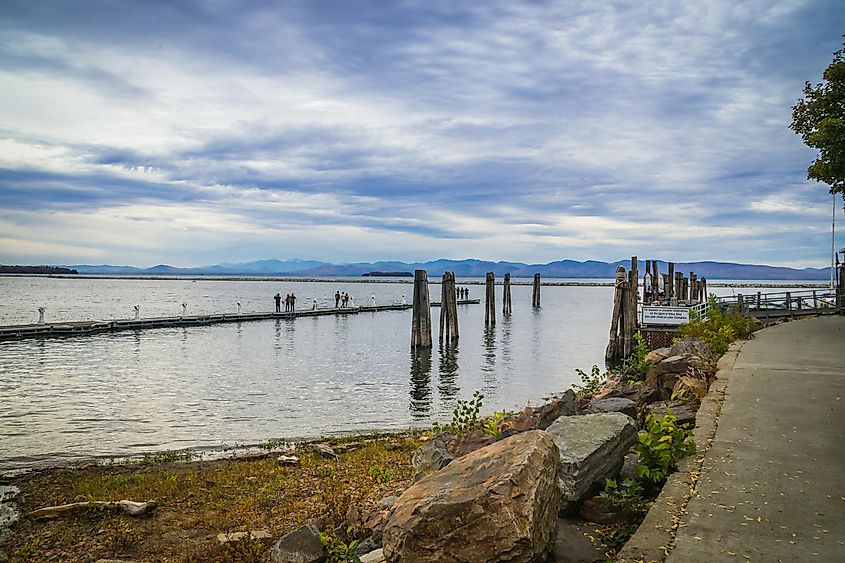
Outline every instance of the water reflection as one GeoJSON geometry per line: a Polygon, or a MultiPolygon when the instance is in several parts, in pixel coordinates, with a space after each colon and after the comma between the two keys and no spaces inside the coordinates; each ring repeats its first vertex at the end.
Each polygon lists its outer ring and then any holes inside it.
{"type": "Polygon", "coordinates": [[[500,344],[501,360],[502,365],[504,368],[504,375],[508,378],[512,373],[513,358],[511,353],[512,333],[512,318],[510,314],[504,317],[501,326],[501,340],[500,344]]]}
{"type": "Polygon", "coordinates": [[[485,325],[483,333],[482,344],[482,364],[480,368],[483,376],[483,390],[485,394],[489,394],[495,390],[497,386],[496,361],[496,329],[495,325],[485,325]]]}
{"type": "Polygon", "coordinates": [[[459,367],[458,362],[458,341],[454,340],[445,343],[441,343],[439,347],[439,371],[438,391],[442,410],[451,409],[452,404],[459,392],[460,388],[457,383],[459,367]]]}
{"type": "Polygon", "coordinates": [[[416,419],[426,418],[431,410],[432,399],[431,382],[431,349],[427,348],[416,348],[411,350],[410,389],[410,410],[411,416],[416,419]]]}

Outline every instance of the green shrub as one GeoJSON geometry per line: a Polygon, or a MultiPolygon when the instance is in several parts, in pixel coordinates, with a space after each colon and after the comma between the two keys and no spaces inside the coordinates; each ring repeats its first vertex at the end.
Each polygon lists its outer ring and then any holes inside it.
{"type": "Polygon", "coordinates": [[[601,492],[599,496],[626,517],[638,517],[642,516],[647,512],[647,508],[643,494],[643,488],[638,482],[632,479],[626,479],[620,483],[612,479],[606,479],[605,489],[601,492]]]}
{"type": "Polygon", "coordinates": [[[320,540],[326,548],[328,554],[327,563],[360,563],[360,559],[356,551],[359,541],[353,540],[348,543],[333,535],[326,533],[320,533],[320,540]]]}
{"type": "Polygon", "coordinates": [[[638,332],[633,335],[636,342],[633,352],[625,359],[620,367],[612,372],[619,375],[623,383],[633,383],[645,381],[647,372],[652,363],[651,361],[646,361],[645,358],[648,353],[648,348],[642,335],[638,332]]]}
{"type": "Polygon", "coordinates": [[[727,312],[720,310],[715,295],[711,294],[708,299],[709,307],[707,319],[695,318],[679,326],[677,331],[680,338],[691,337],[699,338],[707,344],[716,357],[724,355],[728,348],[735,340],[750,338],[753,332],[760,327],[755,320],[743,316],[734,308],[727,312]]]}
{"type": "Polygon", "coordinates": [[[447,425],[442,425],[435,422],[433,428],[435,432],[449,432],[458,435],[465,434],[479,426],[481,422],[478,416],[481,408],[484,395],[479,391],[474,391],[472,400],[458,400],[454,410],[451,423],[447,425]]]}
{"type": "Polygon", "coordinates": [[[501,439],[502,435],[502,431],[500,427],[501,423],[508,414],[509,413],[504,410],[500,412],[496,412],[485,420],[482,428],[484,433],[493,437],[497,440],[501,439]]]}
{"type": "Polygon", "coordinates": [[[376,483],[386,483],[390,481],[395,477],[395,473],[392,469],[383,467],[376,464],[370,465],[369,472],[370,478],[376,483]]]}
{"type": "Polygon", "coordinates": [[[580,369],[576,369],[576,372],[580,377],[582,384],[580,385],[576,384],[572,385],[576,392],[576,395],[580,397],[592,395],[595,393],[608,377],[609,372],[602,373],[597,365],[594,364],[591,369],[591,373],[589,375],[580,369]]]}
{"type": "Polygon", "coordinates": [[[638,442],[634,447],[639,459],[639,464],[636,470],[639,477],[654,483],[661,483],[676,469],[678,461],[684,457],[696,452],[696,445],[689,430],[677,424],[677,419],[670,411],[662,417],[656,417],[653,413],[647,414],[644,430],[638,433],[638,442]]]}

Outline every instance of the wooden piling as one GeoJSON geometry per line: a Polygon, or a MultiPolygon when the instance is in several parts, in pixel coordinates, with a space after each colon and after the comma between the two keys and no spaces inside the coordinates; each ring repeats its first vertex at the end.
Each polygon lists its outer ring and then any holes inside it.
{"type": "Polygon", "coordinates": [[[431,326],[429,292],[428,286],[427,273],[425,270],[415,270],[414,280],[411,343],[412,348],[432,348],[431,326]]]}
{"type": "Polygon", "coordinates": [[[674,262],[668,262],[668,276],[666,286],[665,284],[666,299],[669,300],[674,297],[676,297],[675,292],[674,286],[675,274],[674,270],[675,266],[674,262]]]}
{"type": "Polygon", "coordinates": [[[653,297],[652,301],[656,302],[660,301],[660,283],[661,276],[658,269],[658,260],[652,260],[652,279],[653,287],[652,291],[653,297]]]}
{"type": "Polygon", "coordinates": [[[457,316],[457,297],[455,276],[454,272],[445,272],[442,277],[441,290],[441,298],[440,327],[439,338],[440,342],[453,340],[457,340],[459,335],[457,316]]]}
{"type": "Polygon", "coordinates": [[[639,283],[638,272],[638,260],[636,256],[632,256],[631,261],[631,269],[629,273],[628,301],[629,309],[626,320],[625,358],[634,351],[635,342],[634,337],[638,324],[639,283]]]}
{"type": "Polygon", "coordinates": [[[495,300],[495,280],[493,272],[487,272],[486,277],[486,288],[485,311],[485,324],[495,325],[496,321],[495,300]]]}
{"type": "Polygon", "coordinates": [[[702,285],[702,298],[704,302],[705,302],[709,301],[709,297],[707,291],[707,282],[706,278],[702,277],[701,279],[702,285]]]}
{"type": "Polygon", "coordinates": [[[540,273],[535,273],[534,276],[533,286],[532,301],[532,308],[540,308],[540,273]]]}
{"type": "Polygon", "coordinates": [[[615,289],[610,331],[609,340],[605,356],[605,361],[608,366],[616,365],[621,361],[624,351],[624,340],[627,311],[629,310],[625,301],[625,296],[627,284],[627,276],[624,266],[617,266],[616,274],[615,289]]]}
{"type": "Polygon", "coordinates": [[[510,315],[512,312],[511,296],[510,277],[510,273],[504,274],[503,297],[503,315],[510,315]]]}
{"type": "Polygon", "coordinates": [[[690,286],[690,290],[689,301],[691,305],[697,304],[698,298],[698,287],[697,278],[695,272],[690,272],[690,276],[689,280],[690,286]]]}

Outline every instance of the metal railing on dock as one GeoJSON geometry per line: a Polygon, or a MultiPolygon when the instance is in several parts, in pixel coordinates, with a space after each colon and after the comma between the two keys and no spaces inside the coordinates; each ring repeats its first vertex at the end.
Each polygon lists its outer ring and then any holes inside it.
{"type": "Polygon", "coordinates": [[[805,315],[824,314],[832,314],[842,311],[844,304],[842,295],[837,296],[837,290],[801,290],[797,291],[767,293],[757,292],[756,294],[719,297],[717,301],[721,309],[736,308],[742,315],[764,318],[805,315]]]}

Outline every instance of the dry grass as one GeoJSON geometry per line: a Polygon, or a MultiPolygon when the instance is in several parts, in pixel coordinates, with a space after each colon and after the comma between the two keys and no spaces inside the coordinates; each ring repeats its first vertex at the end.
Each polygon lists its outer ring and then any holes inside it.
{"type": "Polygon", "coordinates": [[[152,517],[138,519],[111,513],[81,513],[50,521],[37,522],[22,518],[5,545],[12,561],[94,562],[99,558],[121,558],[142,561],[182,562],[205,561],[269,561],[269,546],[247,541],[233,547],[219,546],[216,537],[218,533],[267,529],[276,539],[313,518],[320,519],[325,530],[342,523],[349,507],[353,505],[366,514],[382,497],[398,493],[409,485],[414,472],[409,459],[419,443],[413,433],[346,440],[336,448],[344,451],[338,460],[328,460],[311,453],[298,453],[302,464],[294,467],[280,467],[275,456],[253,461],[233,460],[117,466],[97,466],[78,469],[56,469],[24,477],[15,482],[22,490],[20,499],[22,512],[72,502],[78,495],[90,500],[118,500],[157,501],[158,508],[152,517]]]}

